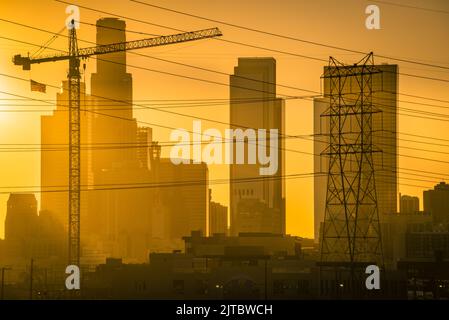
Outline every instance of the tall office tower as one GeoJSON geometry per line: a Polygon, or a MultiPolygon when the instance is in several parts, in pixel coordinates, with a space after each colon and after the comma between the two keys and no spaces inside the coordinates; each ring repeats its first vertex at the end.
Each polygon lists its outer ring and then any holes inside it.
{"type": "MultiPolygon", "coordinates": [[[[126,72],[126,52],[121,52],[103,55],[97,59],[97,69],[91,79],[91,96],[95,106],[95,113],[92,120],[91,131],[91,143],[94,147],[91,153],[91,166],[93,174],[93,182],[96,189],[104,189],[89,192],[89,218],[84,223],[84,228],[89,231],[92,246],[103,243],[109,255],[122,257],[127,261],[146,261],[147,240],[150,236],[150,214],[151,206],[148,195],[149,189],[135,187],[151,182],[151,178],[148,167],[143,164],[145,148],[141,148],[141,139],[149,140],[149,130],[144,135],[142,130],[138,131],[137,123],[133,116],[132,75],[126,72]]],[[[101,45],[126,41],[125,22],[114,18],[104,18],[97,21],[97,45],[101,45]]]]}
{"type": "Polygon", "coordinates": [[[267,165],[261,165],[257,160],[255,164],[249,162],[248,150],[251,145],[258,144],[256,139],[247,134],[244,139],[245,157],[243,164],[236,163],[236,139],[234,135],[233,153],[234,157],[230,166],[230,234],[235,236],[243,232],[249,232],[281,234],[285,234],[285,183],[283,178],[284,170],[284,154],[283,150],[284,142],[282,138],[284,130],[284,100],[276,97],[276,60],[272,58],[238,58],[238,65],[234,70],[234,75],[230,75],[230,115],[231,129],[239,129],[248,134],[248,128],[256,130],[265,129],[267,133],[266,142],[256,148],[266,148],[267,152],[277,152],[277,172],[270,176],[264,176],[260,175],[260,169],[267,165]],[[271,139],[268,133],[270,129],[278,129],[278,149],[271,148],[271,139]],[[253,181],[242,182],[242,180],[248,179],[253,181]]]}
{"type": "MultiPolygon", "coordinates": [[[[397,99],[398,77],[397,65],[380,64],[374,67],[381,72],[372,75],[372,97],[373,107],[377,112],[373,114],[373,132],[372,137],[373,145],[383,152],[373,153],[379,219],[382,221],[384,215],[397,213],[397,125],[397,99]]],[[[329,99],[330,85],[328,80],[324,79],[323,88],[324,98],[314,98],[314,132],[315,136],[314,143],[314,172],[327,173],[329,157],[321,154],[329,143],[329,117],[321,117],[327,111],[329,104],[329,99]]],[[[320,237],[320,226],[324,220],[327,179],[327,175],[316,175],[314,179],[314,233],[316,243],[320,237]]],[[[324,67],[324,74],[327,74],[328,67],[324,67]]],[[[349,92],[354,89],[350,86],[349,92]]]]}
{"type": "Polygon", "coordinates": [[[424,203],[423,201],[424,208],[424,212],[431,213],[434,224],[442,224],[449,228],[449,184],[442,182],[437,185],[433,189],[424,191],[423,193],[424,203]]]}
{"type": "MultiPolygon", "coordinates": [[[[92,125],[92,137],[93,143],[100,146],[93,154],[93,171],[97,172],[105,169],[118,168],[136,164],[136,148],[131,146],[135,146],[137,134],[137,124],[133,118],[132,107],[132,75],[126,72],[126,51],[98,56],[97,61],[97,71],[91,75],[91,84],[92,98],[95,103],[95,114],[92,125]]],[[[97,45],[102,45],[126,41],[126,22],[113,18],[105,18],[97,20],[97,32],[96,37],[97,45]]]]}
{"type": "Polygon", "coordinates": [[[397,106],[398,78],[398,65],[381,64],[375,67],[381,72],[373,75],[373,105],[379,112],[373,116],[373,144],[382,151],[373,154],[379,215],[381,222],[385,215],[395,214],[398,210],[398,154],[397,135],[398,129],[397,106]]]}
{"type": "MultiPolygon", "coordinates": [[[[54,216],[67,230],[68,222],[68,192],[64,191],[68,185],[69,164],[68,149],[69,134],[68,121],[68,82],[63,80],[62,87],[62,91],[57,94],[57,106],[52,115],[45,115],[41,117],[41,142],[42,146],[41,157],[41,211],[47,211],[54,216]]],[[[90,149],[85,147],[89,142],[89,128],[92,114],[88,112],[81,112],[80,120],[81,124],[81,186],[90,185],[92,181],[92,177],[90,169],[90,149]]],[[[83,82],[81,85],[81,109],[89,109],[91,104],[89,97],[85,95],[85,86],[83,82]]],[[[87,193],[81,192],[81,219],[84,220],[87,213],[87,193]]]]}
{"type": "Polygon", "coordinates": [[[420,198],[406,195],[400,195],[400,201],[399,208],[400,206],[399,212],[402,214],[414,214],[419,212],[419,199],[420,198]]]}

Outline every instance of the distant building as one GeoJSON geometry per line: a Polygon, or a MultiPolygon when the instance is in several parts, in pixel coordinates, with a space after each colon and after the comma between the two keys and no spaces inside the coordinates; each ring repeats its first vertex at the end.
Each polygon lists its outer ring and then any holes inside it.
{"type": "Polygon", "coordinates": [[[384,261],[387,268],[395,268],[398,261],[407,257],[407,235],[411,233],[422,232],[431,232],[433,228],[432,218],[430,214],[416,211],[408,214],[406,213],[386,215],[381,223],[382,245],[383,245],[384,261]]]}
{"type": "Polygon", "coordinates": [[[404,274],[408,280],[406,286],[407,298],[410,300],[415,299],[424,300],[422,299],[443,300],[449,300],[449,286],[446,284],[449,283],[449,260],[444,260],[441,256],[437,255],[436,257],[428,258],[416,258],[404,259],[398,262],[397,266],[399,271],[404,274]]]}
{"type": "Polygon", "coordinates": [[[209,221],[209,205],[208,168],[205,163],[195,164],[182,164],[176,165],[172,163],[171,159],[160,158],[160,146],[154,146],[150,152],[152,157],[151,164],[153,179],[157,186],[154,191],[154,206],[152,215],[153,237],[157,237],[167,239],[180,239],[185,236],[189,235],[192,231],[200,231],[204,234],[207,234],[209,221]]]}
{"type": "Polygon", "coordinates": [[[412,214],[418,212],[419,212],[419,198],[415,196],[401,195],[400,198],[400,208],[399,212],[402,214],[412,214]]]}
{"type": "Polygon", "coordinates": [[[238,237],[218,235],[211,237],[203,237],[200,232],[195,232],[190,236],[185,238],[185,252],[161,253],[150,253],[148,264],[125,264],[119,259],[107,259],[106,263],[98,266],[95,271],[87,275],[82,294],[84,298],[113,298],[117,299],[146,298],[191,300],[196,299],[214,300],[257,299],[275,300],[282,299],[353,298],[378,299],[384,298],[404,298],[406,294],[405,287],[406,279],[396,272],[390,271],[388,277],[381,277],[381,290],[366,290],[364,281],[354,284],[349,275],[341,272],[322,275],[314,260],[303,257],[301,246],[313,244],[313,240],[282,235],[264,234],[243,234],[238,237]],[[359,289],[355,294],[353,289],[359,289]]]}
{"type": "Polygon", "coordinates": [[[13,240],[17,240],[24,243],[30,235],[34,234],[37,230],[38,209],[37,202],[34,194],[10,194],[7,204],[7,212],[5,222],[5,240],[9,241],[13,240]]]}
{"type": "Polygon", "coordinates": [[[406,240],[406,257],[413,259],[421,258],[442,259],[449,259],[449,232],[411,232],[407,233],[406,240]]]}
{"type": "Polygon", "coordinates": [[[223,234],[227,235],[228,231],[228,208],[216,202],[210,201],[209,214],[209,235],[219,234],[223,234]]]}
{"type": "Polygon", "coordinates": [[[449,184],[442,182],[435,186],[433,190],[428,190],[423,192],[424,206],[424,211],[429,213],[432,215],[434,223],[438,225],[441,224],[447,228],[449,225],[449,184]]]}
{"type": "Polygon", "coordinates": [[[287,235],[275,235],[268,233],[242,233],[237,236],[226,237],[222,234],[216,234],[210,237],[205,237],[199,232],[193,232],[188,236],[183,238],[185,242],[185,253],[197,256],[218,256],[226,254],[237,254],[239,251],[241,256],[254,254],[270,256],[301,256],[301,246],[311,246],[311,240],[287,235]]]}
{"type": "MultiPolygon", "coordinates": [[[[132,74],[126,72],[127,65],[126,52],[122,51],[103,55],[96,62],[96,73],[91,74],[91,85],[92,99],[97,113],[93,116],[91,131],[92,142],[104,146],[93,151],[92,169],[94,173],[106,169],[135,165],[137,149],[135,147],[137,139],[137,123],[133,116],[132,74]]],[[[126,42],[126,25],[125,21],[110,17],[97,20],[96,45],[103,45],[122,42],[126,42]]]]}
{"type": "Polygon", "coordinates": [[[141,168],[150,169],[150,156],[149,154],[152,143],[152,128],[146,127],[138,127],[137,130],[137,158],[139,162],[139,165],[141,168]]]}
{"type": "MultiPolygon", "coordinates": [[[[150,172],[145,162],[148,141],[151,137],[150,129],[139,129],[136,121],[133,116],[133,85],[132,74],[127,72],[126,52],[117,52],[104,55],[96,61],[96,72],[91,75],[91,97],[95,112],[90,127],[90,143],[95,146],[91,152],[91,159],[92,183],[98,190],[89,190],[90,200],[88,218],[84,220],[84,228],[88,233],[91,240],[90,249],[98,247],[98,241],[102,242],[106,251],[109,255],[123,257],[125,261],[141,261],[145,259],[150,233],[150,212],[151,208],[150,197],[151,189],[142,187],[151,183],[150,172]]],[[[126,41],[126,21],[108,17],[99,19],[96,24],[96,42],[98,46],[126,41]]]]}
{"type": "MultiPolygon", "coordinates": [[[[241,232],[266,232],[276,234],[285,234],[285,180],[283,176],[285,168],[284,163],[284,139],[282,138],[285,128],[284,100],[276,97],[276,60],[272,58],[238,58],[238,65],[234,70],[234,74],[230,76],[230,116],[231,128],[235,130],[239,128],[244,131],[249,128],[256,130],[261,129],[278,129],[278,148],[269,152],[278,152],[278,161],[277,172],[263,180],[259,170],[263,166],[259,163],[249,164],[246,151],[245,164],[230,164],[230,233],[235,236],[241,232]]],[[[244,145],[247,149],[250,143],[255,145],[258,141],[248,141],[246,136],[244,145]]],[[[260,146],[269,150],[270,140],[267,133],[266,145],[260,146]]],[[[233,153],[235,157],[235,144],[233,153]]]]}
{"type": "Polygon", "coordinates": [[[5,239],[3,245],[3,259],[10,263],[14,263],[32,258],[50,258],[65,259],[66,245],[64,228],[51,212],[43,211],[38,215],[37,205],[37,201],[34,194],[11,194],[7,203],[7,213],[5,221],[5,239]]]}

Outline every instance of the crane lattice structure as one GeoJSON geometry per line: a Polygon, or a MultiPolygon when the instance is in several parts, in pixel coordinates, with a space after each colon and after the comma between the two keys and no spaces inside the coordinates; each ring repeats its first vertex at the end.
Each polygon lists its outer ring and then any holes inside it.
{"type": "Polygon", "coordinates": [[[221,31],[217,28],[213,28],[164,36],[149,38],[138,40],[97,46],[79,49],[77,42],[77,37],[75,25],[75,21],[73,19],[68,27],[69,31],[69,52],[63,54],[48,56],[42,56],[34,58],[27,56],[16,55],[13,59],[14,64],[22,66],[23,70],[30,70],[32,64],[38,64],[48,62],[62,61],[69,60],[69,66],[68,76],[69,104],[69,192],[68,255],[68,259],[69,265],[73,265],[80,266],[80,163],[80,83],[81,76],[80,71],[80,61],[92,56],[138,49],[160,46],[180,43],[222,36],[221,31]]]}
{"type": "Polygon", "coordinates": [[[373,144],[373,113],[381,112],[373,107],[372,99],[373,87],[373,75],[380,72],[374,65],[372,52],[355,65],[345,65],[330,56],[329,65],[325,70],[324,79],[329,83],[329,107],[321,116],[327,117],[329,128],[329,146],[322,152],[329,160],[325,214],[324,222],[321,233],[321,265],[346,265],[352,270],[358,265],[373,263],[383,268],[383,256],[375,178],[375,168],[373,160],[373,152],[380,152],[373,144]]]}

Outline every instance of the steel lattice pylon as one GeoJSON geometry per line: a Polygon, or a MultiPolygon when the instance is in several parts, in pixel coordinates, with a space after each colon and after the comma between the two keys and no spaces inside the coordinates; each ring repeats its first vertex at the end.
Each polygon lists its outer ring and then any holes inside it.
{"type": "Polygon", "coordinates": [[[329,131],[329,145],[323,153],[329,158],[325,218],[321,233],[321,263],[342,263],[353,268],[361,263],[375,263],[379,266],[383,266],[383,256],[374,171],[373,153],[378,151],[373,145],[372,137],[373,127],[373,114],[378,111],[372,106],[372,78],[374,74],[379,72],[374,65],[373,54],[371,53],[355,65],[345,65],[330,56],[329,65],[324,74],[325,81],[329,81],[329,107],[322,117],[328,117],[329,131]]]}

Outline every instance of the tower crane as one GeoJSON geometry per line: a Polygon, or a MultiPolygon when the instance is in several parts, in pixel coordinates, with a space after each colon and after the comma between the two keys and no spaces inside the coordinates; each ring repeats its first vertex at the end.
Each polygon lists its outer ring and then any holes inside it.
{"type": "Polygon", "coordinates": [[[80,60],[93,56],[138,49],[174,44],[222,36],[221,31],[217,28],[213,28],[175,34],[171,35],[148,38],[139,40],[115,43],[78,49],[75,21],[73,19],[68,27],[69,31],[69,49],[68,53],[50,56],[44,56],[32,58],[28,56],[15,55],[12,62],[16,65],[22,66],[23,70],[30,70],[32,64],[36,64],[59,61],[68,60],[69,64],[68,79],[69,101],[69,171],[68,234],[68,261],[69,265],[73,265],[80,266],[80,166],[80,77],[80,60]]]}

